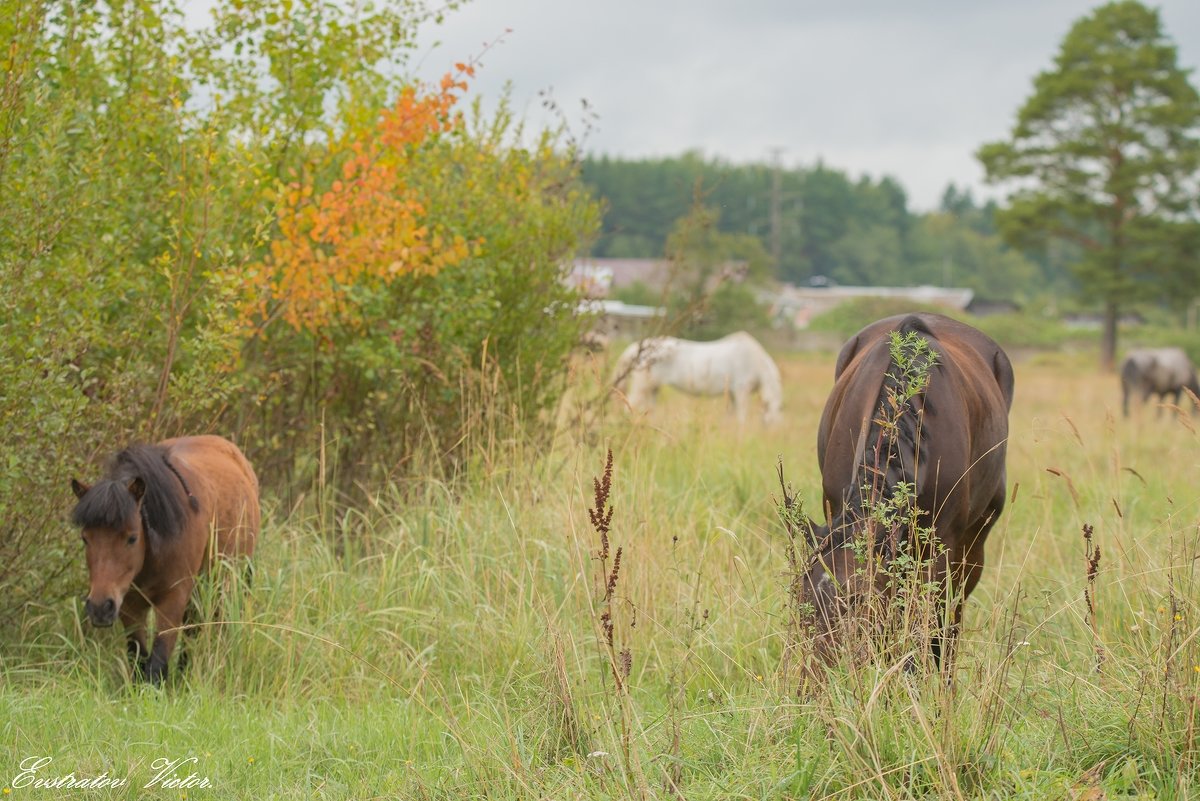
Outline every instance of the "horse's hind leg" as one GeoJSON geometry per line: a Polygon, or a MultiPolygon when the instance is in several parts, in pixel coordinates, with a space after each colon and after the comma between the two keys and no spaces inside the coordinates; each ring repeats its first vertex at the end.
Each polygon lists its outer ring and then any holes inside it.
{"type": "Polygon", "coordinates": [[[965,603],[981,578],[985,559],[984,544],[1005,505],[1004,489],[1002,486],[982,517],[967,527],[966,532],[977,532],[959,548],[954,549],[956,553],[953,557],[948,552],[946,565],[949,581],[947,600],[950,606],[946,611],[946,627],[932,639],[931,648],[937,664],[947,678],[953,675],[955,654],[965,603]]]}

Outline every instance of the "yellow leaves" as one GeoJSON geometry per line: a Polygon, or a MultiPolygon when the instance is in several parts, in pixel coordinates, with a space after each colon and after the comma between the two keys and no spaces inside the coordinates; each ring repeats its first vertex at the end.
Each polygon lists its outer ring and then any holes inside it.
{"type": "MultiPolygon", "coordinates": [[[[424,219],[425,205],[404,179],[412,148],[419,147],[460,124],[451,111],[465,82],[447,74],[436,92],[419,91],[415,86],[404,89],[393,106],[381,113],[372,131],[340,143],[335,150],[350,153],[341,166],[341,177],[319,192],[311,182],[294,182],[278,188],[277,238],[270,243],[270,254],[260,269],[246,276],[242,322],[261,331],[271,307],[292,327],[314,333],[336,321],[355,325],[357,320],[350,293],[355,287],[387,283],[407,274],[429,274],[469,257],[470,247],[460,236],[448,240],[424,219]]],[[[474,74],[469,65],[460,65],[459,73],[474,74]]]]}

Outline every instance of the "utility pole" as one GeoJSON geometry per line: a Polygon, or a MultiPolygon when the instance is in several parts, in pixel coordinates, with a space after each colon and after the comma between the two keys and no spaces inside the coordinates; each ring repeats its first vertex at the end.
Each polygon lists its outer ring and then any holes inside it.
{"type": "Polygon", "coordinates": [[[770,238],[771,254],[773,259],[775,276],[781,275],[782,247],[782,170],[781,156],[784,150],[781,146],[770,148],[772,169],[772,182],[770,200],[770,238]]]}

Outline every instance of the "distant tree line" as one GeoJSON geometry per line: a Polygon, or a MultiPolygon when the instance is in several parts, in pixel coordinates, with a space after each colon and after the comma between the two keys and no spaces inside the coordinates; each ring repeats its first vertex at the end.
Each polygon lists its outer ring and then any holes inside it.
{"type": "Polygon", "coordinates": [[[717,212],[716,226],[724,233],[754,237],[772,258],[775,278],[802,285],[819,276],[846,285],[949,285],[969,287],[987,298],[1027,301],[1056,291],[1073,289],[1064,249],[1027,255],[1006,245],[996,229],[994,203],[978,203],[968,190],[949,185],[937,211],[913,213],[903,188],[893,177],[852,179],[845,172],[819,163],[813,167],[777,169],[767,163],[740,165],[689,153],[678,157],[640,160],[593,157],[584,161],[582,177],[605,204],[603,227],[591,251],[597,257],[634,258],[664,257],[674,225],[700,204],[717,212]]]}

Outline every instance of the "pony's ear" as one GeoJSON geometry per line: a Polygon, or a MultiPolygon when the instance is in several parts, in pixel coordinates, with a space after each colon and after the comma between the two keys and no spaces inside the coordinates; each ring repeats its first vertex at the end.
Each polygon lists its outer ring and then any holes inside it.
{"type": "Polygon", "coordinates": [[[139,502],[142,500],[145,492],[145,481],[139,476],[133,478],[128,485],[128,490],[135,500],[139,502]]]}
{"type": "Polygon", "coordinates": [[[91,489],[91,487],[82,483],[76,479],[71,479],[71,488],[77,498],[82,499],[85,494],[91,489]]]}

